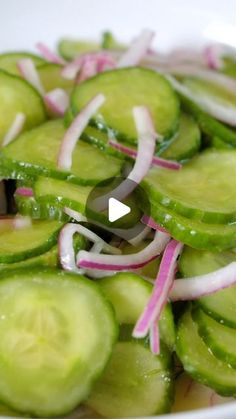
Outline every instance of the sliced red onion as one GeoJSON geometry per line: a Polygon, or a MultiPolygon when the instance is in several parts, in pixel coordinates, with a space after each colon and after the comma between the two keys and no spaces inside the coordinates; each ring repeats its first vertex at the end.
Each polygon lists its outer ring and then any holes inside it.
{"type": "Polygon", "coordinates": [[[160,341],[159,330],[157,322],[153,322],[150,327],[150,348],[152,353],[156,355],[159,355],[160,353],[160,341]]]}
{"type": "Polygon", "coordinates": [[[40,79],[34,63],[31,58],[23,58],[25,59],[20,59],[17,63],[17,65],[22,76],[22,77],[35,87],[36,90],[42,95],[44,95],[44,89],[40,79]]]}
{"type": "Polygon", "coordinates": [[[155,222],[154,219],[146,215],[143,215],[141,219],[141,222],[146,225],[152,229],[161,231],[167,233],[169,233],[165,230],[167,229],[165,229],[155,222]]]}
{"type": "Polygon", "coordinates": [[[28,187],[18,187],[15,192],[15,195],[17,195],[25,197],[33,197],[34,195],[33,189],[28,187]]]}
{"type": "Polygon", "coordinates": [[[58,158],[58,168],[66,170],[70,170],[72,163],[72,154],[78,140],[81,134],[87,125],[93,114],[97,112],[97,111],[104,102],[105,98],[103,94],[98,94],[84,107],[76,117],[65,134],[60,147],[58,158]]]}
{"type": "Polygon", "coordinates": [[[202,80],[210,82],[215,84],[231,93],[232,92],[236,92],[236,80],[227,75],[214,71],[210,69],[205,69],[190,65],[183,64],[181,65],[170,66],[163,69],[165,71],[175,76],[180,76],[184,77],[193,76],[202,80]]]}
{"type": "Polygon", "coordinates": [[[78,73],[82,68],[85,62],[86,63],[91,63],[91,67],[95,62],[96,64],[96,73],[107,70],[108,69],[115,68],[116,63],[114,59],[111,54],[106,52],[107,51],[99,51],[101,52],[97,52],[88,54],[83,54],[76,58],[71,62],[66,65],[62,70],[61,74],[64,78],[68,79],[73,80],[75,79],[78,73]]]}
{"type": "Polygon", "coordinates": [[[69,95],[64,89],[58,88],[55,89],[49,92],[44,96],[44,100],[48,109],[52,111],[55,114],[59,116],[63,116],[68,108],[69,104],[69,95]]]}
{"type": "Polygon", "coordinates": [[[4,182],[0,181],[0,215],[2,215],[6,214],[7,210],[7,201],[6,197],[5,188],[4,182]]]}
{"type": "Polygon", "coordinates": [[[81,66],[76,82],[78,84],[86,80],[87,79],[92,77],[96,75],[97,73],[97,63],[96,59],[91,59],[91,58],[89,59],[85,59],[81,66]]]}
{"type": "Polygon", "coordinates": [[[84,271],[80,269],[78,269],[75,263],[75,255],[73,243],[73,237],[75,233],[79,233],[80,235],[80,226],[76,224],[68,223],[61,229],[58,242],[59,248],[59,256],[61,265],[64,270],[69,271],[71,271],[80,274],[84,273],[84,271]]]}
{"type": "MultiPolygon", "coordinates": [[[[167,245],[164,252],[157,277],[156,279],[151,297],[143,312],[137,322],[134,329],[133,333],[133,337],[142,338],[146,336],[152,324],[160,319],[161,312],[167,301],[168,295],[171,288],[173,284],[176,267],[177,259],[182,249],[183,244],[175,240],[171,240],[167,245]]],[[[166,234],[160,232],[158,234],[166,234]]]]}
{"type": "Polygon", "coordinates": [[[138,65],[144,56],[145,56],[149,49],[153,38],[154,36],[154,32],[146,29],[142,31],[138,38],[133,42],[128,50],[122,55],[118,61],[117,66],[118,68],[125,67],[134,66],[138,65]]]}
{"type": "Polygon", "coordinates": [[[220,103],[215,100],[217,99],[212,98],[207,95],[192,93],[190,89],[186,86],[177,81],[176,79],[166,74],[166,77],[170,82],[175,90],[198,105],[203,110],[215,118],[227,124],[234,126],[236,125],[236,107],[232,105],[233,106],[227,106],[220,103]]]}
{"type": "Polygon", "coordinates": [[[4,137],[2,142],[2,146],[6,146],[7,145],[15,139],[21,132],[25,123],[26,119],[26,117],[24,113],[17,113],[8,131],[4,137]]]}
{"type": "Polygon", "coordinates": [[[145,265],[155,258],[157,258],[164,249],[168,242],[170,238],[168,234],[160,232],[156,233],[153,241],[141,251],[133,254],[127,255],[117,255],[113,256],[101,254],[90,254],[89,252],[82,250],[78,252],[77,259],[77,266],[84,268],[93,269],[115,271],[123,271],[137,269],[145,265]]]}
{"type": "MultiPolygon", "coordinates": [[[[109,244],[96,234],[87,228],[83,226],[80,226],[80,234],[84,236],[91,241],[96,244],[102,244],[102,248],[105,252],[110,253],[115,255],[119,255],[121,254],[121,250],[120,249],[109,244]]],[[[87,218],[80,213],[76,211],[70,209],[66,207],[64,210],[65,213],[78,222],[84,222],[88,221],[87,218]]]]}
{"type": "Polygon", "coordinates": [[[36,47],[41,54],[47,61],[58,64],[65,65],[66,63],[66,61],[58,55],[49,49],[48,46],[42,43],[38,43],[37,42],[36,47]]]}
{"type": "MultiPolygon", "coordinates": [[[[168,160],[155,156],[153,156],[152,161],[152,165],[154,165],[174,170],[179,170],[182,166],[180,163],[173,161],[168,160]]],[[[129,147],[123,145],[112,139],[110,139],[108,144],[113,148],[133,158],[136,158],[137,154],[136,150],[129,147]]]]}
{"type": "Polygon", "coordinates": [[[206,60],[207,66],[210,68],[214,70],[218,70],[222,68],[223,67],[223,63],[221,55],[222,55],[222,46],[220,45],[210,45],[204,49],[203,54],[206,60]]]}
{"type": "Polygon", "coordinates": [[[194,300],[202,297],[216,292],[236,284],[236,262],[233,262],[220,269],[210,273],[190,278],[182,279],[175,280],[171,290],[169,296],[172,301],[177,301],[194,300]]]}
{"type": "Polygon", "coordinates": [[[86,222],[88,221],[87,217],[78,212],[67,207],[66,208],[65,206],[64,211],[70,218],[72,218],[78,222],[86,222]]]}

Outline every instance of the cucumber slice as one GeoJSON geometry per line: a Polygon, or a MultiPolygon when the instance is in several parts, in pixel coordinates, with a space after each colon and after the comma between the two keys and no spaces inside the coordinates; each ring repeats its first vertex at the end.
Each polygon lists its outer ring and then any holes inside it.
{"type": "MultiPolygon", "coordinates": [[[[173,140],[170,140],[170,144],[162,151],[162,146],[161,151],[157,153],[157,154],[166,159],[172,160],[183,161],[189,159],[195,155],[198,151],[200,147],[201,143],[201,133],[199,128],[195,121],[189,115],[182,113],[180,117],[180,124],[178,133],[174,136],[173,140]]],[[[164,144],[162,142],[161,146],[164,144]]]]}
{"type": "Polygon", "coordinates": [[[73,89],[74,83],[73,81],[66,79],[61,76],[61,72],[63,67],[59,64],[51,63],[43,63],[45,64],[41,65],[37,68],[39,75],[40,79],[45,90],[47,92],[56,88],[60,88],[64,89],[69,92],[73,89]]]}
{"type": "MultiPolygon", "coordinates": [[[[155,279],[159,268],[160,262],[160,258],[156,258],[150,262],[146,265],[136,271],[137,274],[144,277],[144,278],[151,279],[155,279]]],[[[136,246],[135,247],[131,244],[127,242],[122,243],[122,253],[125,254],[131,254],[140,251],[149,244],[150,244],[150,240],[145,239],[147,240],[144,240],[136,246]]]]}
{"type": "Polygon", "coordinates": [[[25,216],[29,216],[33,219],[45,219],[63,221],[68,221],[68,216],[64,213],[63,209],[57,206],[53,205],[45,199],[41,200],[43,201],[37,200],[33,197],[26,197],[15,195],[15,200],[17,208],[18,213],[25,216]]]}
{"type": "Polygon", "coordinates": [[[220,138],[215,136],[215,137],[212,138],[211,142],[211,146],[217,149],[231,149],[233,146],[232,145],[225,142],[220,138]]]}
{"type": "Polygon", "coordinates": [[[0,158],[0,172],[7,177],[19,179],[28,176],[34,176],[42,175],[60,179],[65,179],[70,182],[80,184],[88,184],[92,185],[96,184],[100,181],[120,174],[122,161],[107,155],[96,148],[89,145],[81,141],[78,142],[73,154],[73,162],[71,172],[64,171],[57,168],[57,158],[62,140],[65,130],[62,120],[56,120],[47,122],[41,126],[25,133],[19,137],[3,149],[0,158]]]}
{"type": "Polygon", "coordinates": [[[105,370],[101,378],[95,386],[87,402],[88,405],[101,415],[107,417],[125,417],[148,416],[169,411],[173,396],[172,393],[173,389],[169,364],[168,353],[163,353],[159,356],[153,355],[148,348],[137,342],[131,341],[129,342],[118,342],[113,352],[112,357],[105,370]]]}
{"type": "Polygon", "coordinates": [[[236,175],[236,150],[222,150],[210,149],[203,152],[187,163],[177,172],[161,168],[155,168],[151,169],[143,184],[154,203],[157,202],[164,206],[172,209],[176,212],[188,218],[196,219],[208,223],[216,224],[221,223],[230,223],[236,221],[236,190],[234,182],[236,175]]]}
{"type": "MultiPolygon", "coordinates": [[[[113,276],[102,279],[98,283],[107,298],[112,304],[115,310],[117,319],[120,324],[129,324],[134,325],[143,311],[150,297],[152,290],[152,285],[136,274],[128,273],[120,273],[113,276]]],[[[164,309],[159,324],[161,337],[170,350],[173,350],[175,345],[175,328],[171,306],[170,304],[167,304],[164,309]]]]}
{"type": "Polygon", "coordinates": [[[231,367],[225,362],[223,362],[216,358],[205,344],[199,335],[197,323],[194,322],[192,318],[190,308],[183,315],[179,321],[177,339],[177,353],[183,365],[186,372],[197,381],[212,388],[220,394],[224,396],[236,396],[236,370],[231,367]]]}
{"type": "Polygon", "coordinates": [[[21,268],[25,268],[30,269],[36,267],[42,267],[55,268],[59,266],[58,255],[58,248],[57,246],[53,246],[49,251],[38,256],[32,257],[29,258],[20,262],[10,263],[0,263],[0,274],[2,274],[6,272],[9,272],[9,270],[14,270],[21,268]]]}
{"type": "Polygon", "coordinates": [[[104,130],[111,129],[118,139],[127,141],[133,143],[137,143],[137,134],[133,118],[132,111],[133,107],[141,104],[148,106],[152,115],[157,132],[166,137],[170,137],[175,131],[178,125],[179,113],[179,105],[178,100],[168,81],[164,77],[153,70],[134,67],[136,68],[130,68],[107,71],[87,80],[76,87],[72,94],[71,103],[71,110],[75,116],[89,100],[98,93],[103,93],[106,98],[104,105],[100,108],[98,113],[94,116],[92,121],[99,129],[104,130]]]}
{"type": "MultiPolygon", "coordinates": [[[[213,252],[200,251],[190,248],[185,247],[180,260],[179,267],[183,276],[190,277],[209,273],[221,268],[236,260],[236,254],[232,252],[212,253],[213,252]]],[[[236,328],[236,286],[232,286],[232,287],[219,291],[211,295],[200,298],[197,303],[206,313],[220,322],[230,327],[236,328]]]]}
{"type": "Polygon", "coordinates": [[[204,112],[196,105],[192,101],[181,95],[180,94],[181,101],[184,107],[184,109],[194,117],[203,133],[211,137],[217,136],[227,143],[232,145],[232,146],[236,147],[236,132],[231,129],[225,125],[204,112]]]}
{"type": "Polygon", "coordinates": [[[10,228],[4,231],[0,232],[1,243],[0,254],[0,263],[12,263],[21,261],[41,254],[52,248],[52,246],[56,243],[59,231],[63,224],[57,221],[33,221],[31,226],[19,229],[10,228]]]}
{"type": "Polygon", "coordinates": [[[108,31],[105,31],[102,35],[102,41],[101,46],[103,49],[114,50],[124,50],[128,48],[128,46],[117,41],[112,32],[108,31]]]}
{"type": "Polygon", "coordinates": [[[235,78],[236,76],[236,63],[235,59],[229,56],[224,56],[223,59],[224,66],[222,70],[222,72],[230,76],[231,77],[235,78]]]}
{"type": "Polygon", "coordinates": [[[21,75],[19,69],[18,71],[17,62],[22,59],[29,58],[33,61],[36,66],[39,66],[45,63],[45,60],[39,56],[30,53],[24,52],[7,52],[3,54],[0,54],[0,69],[5,71],[11,74],[19,76],[21,75]]]}
{"type": "Polygon", "coordinates": [[[236,343],[236,330],[232,328],[226,326],[213,319],[202,311],[201,309],[196,309],[193,313],[194,320],[198,323],[198,331],[200,335],[206,344],[210,349],[215,356],[235,368],[236,366],[236,355],[235,351],[236,343]]]}
{"type": "Polygon", "coordinates": [[[70,61],[77,57],[78,55],[89,52],[94,51],[96,51],[100,49],[100,45],[98,43],[91,41],[83,40],[63,39],[59,41],[58,47],[58,51],[61,56],[65,59],[70,61]]]}
{"type": "Polygon", "coordinates": [[[46,118],[45,106],[42,99],[36,90],[24,80],[0,70],[0,141],[0,145],[6,133],[9,129],[13,122],[17,113],[25,113],[26,119],[23,130],[29,129],[44,122],[46,118]]]}
{"type": "MultiPolygon", "coordinates": [[[[192,247],[202,250],[220,251],[236,247],[236,224],[207,224],[198,220],[192,220],[178,214],[171,209],[162,206],[155,203],[151,202],[151,209],[152,217],[163,227],[167,229],[174,238],[192,247]]],[[[144,203],[141,203],[142,207],[145,207],[144,203]]]]}
{"type": "Polygon", "coordinates": [[[0,396],[3,401],[17,410],[41,417],[55,416],[65,414],[70,411],[88,396],[93,382],[102,372],[111,354],[112,348],[117,336],[117,327],[112,310],[95,284],[84,277],[54,270],[42,271],[36,270],[19,270],[4,277],[0,283],[0,313],[6,320],[0,324],[0,357],[1,363],[0,396]]]}

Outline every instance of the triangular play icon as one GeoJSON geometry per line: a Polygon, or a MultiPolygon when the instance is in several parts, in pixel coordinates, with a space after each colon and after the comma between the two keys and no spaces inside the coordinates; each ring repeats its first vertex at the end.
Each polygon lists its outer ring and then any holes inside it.
{"type": "Polygon", "coordinates": [[[109,198],[108,213],[108,218],[110,222],[114,222],[119,219],[131,212],[131,208],[120,201],[114,198],[109,198]]]}

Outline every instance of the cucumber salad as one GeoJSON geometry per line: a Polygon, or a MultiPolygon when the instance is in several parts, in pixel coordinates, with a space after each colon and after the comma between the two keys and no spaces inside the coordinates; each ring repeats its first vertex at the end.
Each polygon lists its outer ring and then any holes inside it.
{"type": "Polygon", "coordinates": [[[236,84],[236,51],[222,45],[210,45],[201,50],[177,49],[166,54],[154,50],[152,44],[154,33],[145,29],[128,45],[120,44],[109,31],[104,33],[100,43],[65,39],[59,41],[57,53],[41,43],[37,44],[38,55],[28,52],[6,52],[0,55],[0,364],[0,414],[4,416],[33,417],[62,417],[107,418],[144,417],[210,406],[231,401],[236,397],[236,84]],[[104,222],[104,210],[88,214],[87,203],[95,187],[118,177],[123,178],[118,188],[128,206],[137,195],[136,207],[113,228],[104,222]],[[124,193],[124,186],[128,181],[140,186],[146,194],[145,200],[131,185],[124,193]],[[142,227],[134,238],[124,234],[135,224],[142,227]]]}

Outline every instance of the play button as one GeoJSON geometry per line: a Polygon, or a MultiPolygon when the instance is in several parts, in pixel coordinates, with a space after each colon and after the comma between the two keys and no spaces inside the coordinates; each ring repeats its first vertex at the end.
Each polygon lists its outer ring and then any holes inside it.
{"type": "Polygon", "coordinates": [[[142,234],[142,231],[147,228],[141,221],[143,214],[150,216],[150,203],[146,191],[138,184],[124,177],[113,177],[98,183],[91,191],[86,202],[86,215],[90,225],[94,225],[99,229],[99,233],[108,240],[113,235],[117,236],[129,242],[142,234]]]}
{"type": "Polygon", "coordinates": [[[131,212],[131,208],[128,205],[124,204],[115,198],[109,198],[108,211],[108,218],[110,222],[114,222],[120,219],[131,212]]]}

